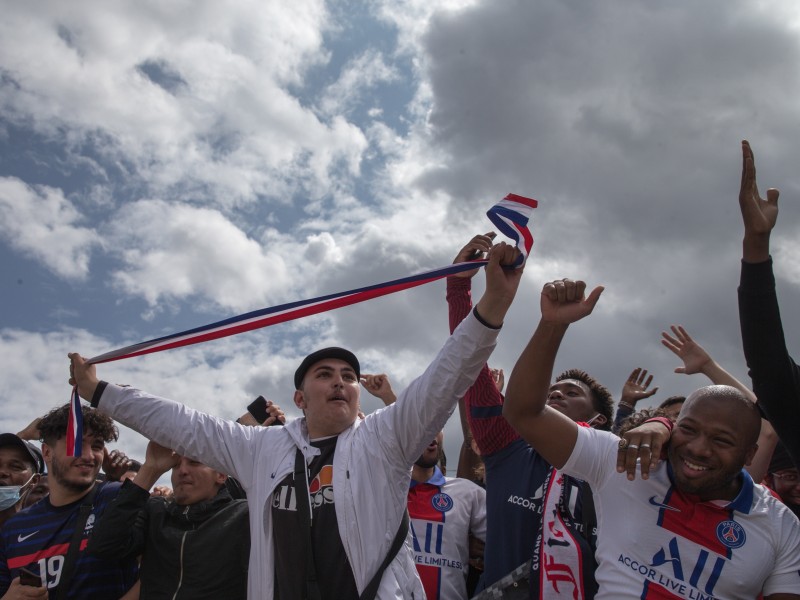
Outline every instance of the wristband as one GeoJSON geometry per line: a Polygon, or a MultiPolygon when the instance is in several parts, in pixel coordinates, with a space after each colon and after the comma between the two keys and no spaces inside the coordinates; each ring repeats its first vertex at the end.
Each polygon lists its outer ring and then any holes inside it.
{"type": "Polygon", "coordinates": [[[500,330],[502,327],[502,325],[496,326],[490,324],[481,316],[477,310],[477,305],[472,311],[474,315],[479,322],[486,327],[490,329],[496,330],[500,330]]]}
{"type": "Polygon", "coordinates": [[[249,404],[247,408],[248,412],[255,418],[258,423],[263,424],[269,417],[267,410],[267,400],[262,396],[260,396],[249,404]]]}
{"type": "Polygon", "coordinates": [[[653,417],[646,420],[645,419],[645,423],[654,422],[658,422],[664,425],[669,431],[671,433],[674,427],[674,423],[670,419],[666,417],[653,417]]]}
{"type": "Polygon", "coordinates": [[[90,406],[93,408],[98,408],[101,397],[109,382],[104,381],[100,381],[96,387],[92,397],[90,401],[90,406]]]}
{"type": "Polygon", "coordinates": [[[635,410],[635,406],[631,403],[624,401],[620,400],[618,404],[618,407],[624,407],[633,410],[635,410]]]}

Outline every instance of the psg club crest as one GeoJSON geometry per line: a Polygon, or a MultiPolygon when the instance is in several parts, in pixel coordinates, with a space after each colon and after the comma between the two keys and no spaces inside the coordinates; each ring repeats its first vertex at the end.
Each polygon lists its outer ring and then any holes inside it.
{"type": "Polygon", "coordinates": [[[440,492],[434,495],[431,500],[432,505],[434,509],[438,511],[443,513],[447,512],[453,508],[453,500],[448,494],[440,492]]]}
{"type": "Polygon", "coordinates": [[[727,547],[733,549],[739,548],[745,544],[746,536],[744,529],[740,524],[732,520],[728,520],[720,522],[716,530],[716,534],[719,541],[727,547]]]}

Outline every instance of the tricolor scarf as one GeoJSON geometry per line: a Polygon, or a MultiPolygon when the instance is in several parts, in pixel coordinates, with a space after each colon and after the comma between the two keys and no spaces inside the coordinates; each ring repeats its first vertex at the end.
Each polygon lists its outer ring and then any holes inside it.
{"type": "MultiPolygon", "coordinates": [[[[350,305],[418,286],[464,271],[470,270],[487,263],[486,258],[463,263],[453,264],[407,277],[360,288],[257,310],[199,327],[117,349],[89,359],[90,364],[109,362],[218,339],[350,305]]],[[[513,240],[521,255],[511,268],[518,268],[522,266],[530,253],[533,241],[528,225],[531,213],[539,205],[536,200],[513,194],[509,194],[487,212],[487,216],[500,231],[513,240]]],[[[80,432],[82,419],[79,400],[75,391],[70,407],[70,423],[76,423],[75,431],[80,432]]],[[[73,447],[75,454],[68,452],[68,456],[79,456],[81,443],[76,443],[73,447]]]]}

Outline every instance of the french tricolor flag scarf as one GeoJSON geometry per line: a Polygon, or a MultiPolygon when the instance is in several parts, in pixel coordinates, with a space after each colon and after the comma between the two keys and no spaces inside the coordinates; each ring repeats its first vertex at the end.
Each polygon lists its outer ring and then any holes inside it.
{"type": "MultiPolygon", "coordinates": [[[[324,312],[422,285],[487,263],[486,258],[463,263],[453,264],[407,277],[346,291],[257,310],[199,327],[117,349],[89,359],[89,363],[96,364],[129,358],[209,341],[324,312]]],[[[532,211],[539,204],[536,200],[513,194],[509,194],[487,212],[487,216],[500,231],[514,241],[520,252],[519,258],[511,268],[518,268],[523,265],[531,250],[533,241],[528,225],[532,211]]],[[[80,427],[81,415],[78,402],[71,402],[70,423],[74,422],[80,427]]],[[[81,443],[74,445],[75,456],[79,456],[81,443]]]]}

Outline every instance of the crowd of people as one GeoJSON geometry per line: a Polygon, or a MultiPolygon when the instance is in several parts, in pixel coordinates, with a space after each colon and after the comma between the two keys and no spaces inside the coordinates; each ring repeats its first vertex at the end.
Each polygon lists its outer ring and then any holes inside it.
{"type": "Polygon", "coordinates": [[[99,379],[95,368],[77,353],[70,353],[70,382],[85,400],[80,456],[68,454],[69,404],[55,408],[18,433],[0,433],[0,599],[278,599],[284,600],[463,599],[800,599],[800,438],[794,429],[800,407],[800,371],[788,352],[781,323],[770,254],[770,235],[777,222],[778,190],[759,193],[752,149],[744,141],[740,204],[744,227],[739,304],[743,348],[753,385],[746,386],[718,364],[684,327],[675,324],[661,334],[663,345],[683,362],[675,371],[709,379],[686,397],[660,393],[647,369],[636,367],[623,382],[617,402],[609,389],[578,365],[554,377],[554,363],[569,328],[590,316],[604,292],[577,279],[552,280],[542,287],[539,321],[509,377],[488,363],[524,270],[511,268],[518,251],[488,234],[474,236],[456,255],[457,264],[487,256],[485,293],[473,307],[470,283],[478,268],[447,278],[450,335],[425,371],[397,395],[387,374],[364,374],[355,353],[335,346],[308,354],[294,373],[294,403],[304,416],[288,421],[278,404],[259,396],[236,421],[226,420],[133,387],[118,386],[99,379]],[[447,477],[442,428],[458,406],[464,438],[455,477],[447,477]],[[120,436],[115,421],[132,428],[151,440],[141,462],[105,447],[120,436]],[[362,388],[382,401],[386,407],[364,416],[359,401],[362,388]],[[157,484],[169,472],[172,486],[157,484]]]}

